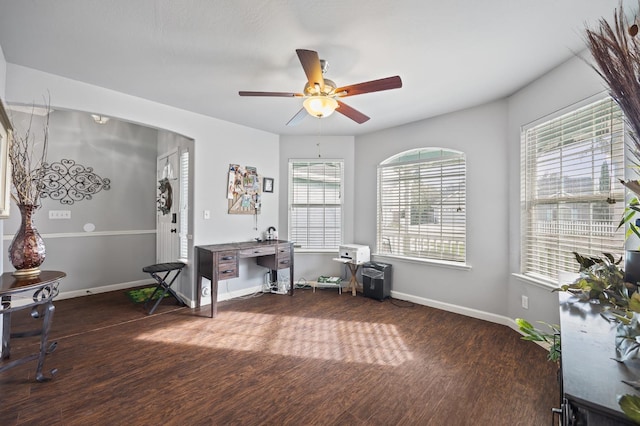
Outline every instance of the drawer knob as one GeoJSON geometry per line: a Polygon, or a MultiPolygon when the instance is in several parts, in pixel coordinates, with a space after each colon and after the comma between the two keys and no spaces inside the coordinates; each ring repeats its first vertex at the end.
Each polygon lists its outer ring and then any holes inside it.
{"type": "Polygon", "coordinates": [[[232,269],[230,270],[225,270],[221,272],[224,274],[231,273],[235,271],[232,269]]]}

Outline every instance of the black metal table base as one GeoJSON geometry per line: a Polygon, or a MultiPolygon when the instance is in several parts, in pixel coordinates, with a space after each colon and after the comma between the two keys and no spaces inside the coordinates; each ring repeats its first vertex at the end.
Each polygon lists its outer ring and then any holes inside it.
{"type": "Polygon", "coordinates": [[[38,360],[36,371],[36,381],[41,382],[50,381],[57,372],[57,369],[50,370],[51,377],[46,377],[43,372],[45,357],[57,348],[57,342],[48,343],[48,337],[55,308],[52,302],[48,302],[45,306],[42,330],[37,330],[29,332],[17,333],[11,333],[12,338],[40,335],[40,349],[38,353],[32,354],[5,364],[0,367],[0,372],[2,372],[34,360],[38,360]]]}
{"type": "Polygon", "coordinates": [[[55,309],[53,299],[58,293],[59,280],[64,277],[65,273],[57,271],[42,271],[40,276],[34,278],[20,279],[13,277],[7,273],[3,274],[0,283],[0,294],[2,302],[0,313],[2,320],[2,338],[0,350],[0,360],[10,360],[10,341],[14,338],[40,336],[39,352],[14,360],[6,361],[0,364],[0,373],[31,361],[37,360],[36,377],[37,382],[45,382],[51,380],[56,373],[57,369],[50,369],[48,377],[43,371],[46,356],[54,351],[57,346],[57,342],[49,342],[49,336],[55,309]],[[29,331],[11,333],[11,314],[16,311],[31,308],[31,317],[37,320],[43,320],[40,329],[29,331]]]}

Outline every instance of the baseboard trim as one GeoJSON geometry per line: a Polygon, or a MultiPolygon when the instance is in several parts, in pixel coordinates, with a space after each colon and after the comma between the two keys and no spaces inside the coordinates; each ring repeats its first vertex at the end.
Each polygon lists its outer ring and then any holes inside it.
{"type": "Polygon", "coordinates": [[[143,280],[140,280],[122,283],[114,284],[98,287],[94,287],[86,289],[82,289],[69,291],[59,293],[55,300],[67,299],[101,293],[127,289],[134,287],[142,286],[147,285],[151,285],[155,284],[155,281],[151,281],[147,279],[143,280]]]}
{"type": "MultiPolygon", "coordinates": [[[[262,292],[262,286],[253,286],[255,287],[244,288],[239,290],[228,292],[218,294],[217,301],[220,302],[230,300],[235,298],[247,296],[262,292]]],[[[209,296],[203,300],[201,306],[209,306],[211,302],[209,296]]],[[[196,301],[191,301],[191,307],[195,308],[196,301]]]]}
{"type": "MultiPolygon", "coordinates": [[[[391,296],[396,299],[410,302],[454,313],[503,325],[511,328],[520,333],[520,331],[514,319],[504,316],[462,306],[407,294],[395,291],[391,291],[391,296]]],[[[72,298],[132,288],[147,285],[153,285],[156,281],[144,280],[139,280],[122,283],[109,285],[98,287],[62,292],[55,298],[58,300],[72,298]]],[[[225,301],[258,293],[262,291],[262,286],[255,286],[228,292],[218,294],[218,302],[225,301]]],[[[184,295],[178,292],[183,301],[187,301],[191,309],[196,307],[196,300],[191,300],[184,295]]],[[[203,306],[208,306],[211,301],[204,301],[203,306]]]]}
{"type": "Polygon", "coordinates": [[[391,291],[392,298],[408,301],[421,305],[435,308],[450,312],[507,326],[521,333],[514,319],[505,316],[499,315],[484,311],[430,299],[407,294],[395,291],[391,291]]]}

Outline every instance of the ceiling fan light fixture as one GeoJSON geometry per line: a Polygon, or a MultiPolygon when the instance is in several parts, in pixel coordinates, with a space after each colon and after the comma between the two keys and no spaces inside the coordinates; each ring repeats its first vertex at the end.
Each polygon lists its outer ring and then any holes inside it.
{"type": "Polygon", "coordinates": [[[338,106],[338,102],[333,98],[325,96],[311,96],[306,99],[303,103],[304,108],[306,109],[309,114],[319,118],[324,118],[330,116],[335,110],[338,106]]]}
{"type": "Polygon", "coordinates": [[[95,122],[95,123],[100,124],[106,124],[110,119],[111,118],[101,115],[95,114],[91,114],[91,116],[95,122]]]}

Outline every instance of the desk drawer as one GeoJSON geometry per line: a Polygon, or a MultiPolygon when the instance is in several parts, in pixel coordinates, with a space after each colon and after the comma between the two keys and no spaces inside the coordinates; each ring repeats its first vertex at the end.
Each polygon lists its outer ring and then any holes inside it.
{"type": "Polygon", "coordinates": [[[217,253],[218,259],[218,279],[220,280],[238,277],[238,257],[236,251],[226,251],[217,253]]]}
{"type": "Polygon", "coordinates": [[[265,246],[263,247],[256,247],[248,249],[238,250],[239,257],[243,258],[252,257],[256,257],[275,254],[276,252],[276,246],[265,246]]]}
{"type": "Polygon", "coordinates": [[[290,256],[291,250],[290,246],[288,245],[279,245],[278,248],[278,255],[279,257],[286,256],[290,256]]]}
{"type": "Polygon", "coordinates": [[[278,255],[277,262],[277,269],[285,269],[290,267],[290,265],[291,261],[289,256],[287,254],[286,256],[278,255]]]}

